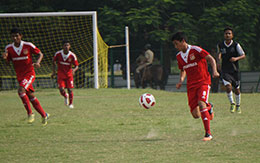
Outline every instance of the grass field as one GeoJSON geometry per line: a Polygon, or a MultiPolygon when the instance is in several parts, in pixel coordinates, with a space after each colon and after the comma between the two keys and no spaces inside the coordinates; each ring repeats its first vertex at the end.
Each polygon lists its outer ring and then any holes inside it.
{"type": "Polygon", "coordinates": [[[74,89],[74,103],[75,109],[69,109],[63,105],[64,100],[59,94],[58,89],[47,89],[43,90],[36,90],[36,95],[44,108],[51,115],[47,126],[42,127],[39,114],[36,114],[36,121],[32,124],[27,124],[26,113],[16,91],[4,91],[0,92],[0,163],[13,162],[34,162],[38,163],[43,162],[107,162],[116,163],[131,162],[136,163],[152,162],[156,163],[167,162],[208,162],[212,163],[217,162],[221,163],[238,162],[260,162],[260,108],[259,106],[260,94],[242,94],[242,114],[231,114],[229,111],[229,103],[224,93],[214,94],[210,93],[210,101],[214,103],[215,109],[215,117],[211,124],[212,132],[214,139],[209,142],[205,142],[201,141],[204,135],[204,131],[201,119],[193,119],[188,109],[186,93],[178,93],[147,89],[134,89],[130,90],[124,89],[74,89]],[[154,108],[147,110],[140,107],[138,103],[138,99],[141,94],[146,92],[150,92],[155,96],[157,103],[154,108]]]}

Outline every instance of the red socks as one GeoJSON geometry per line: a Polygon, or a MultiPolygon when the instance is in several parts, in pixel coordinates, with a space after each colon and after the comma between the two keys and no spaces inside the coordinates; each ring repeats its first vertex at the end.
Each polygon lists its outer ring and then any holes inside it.
{"type": "Polygon", "coordinates": [[[63,97],[67,98],[66,92],[65,91],[61,91],[60,93],[63,97]]]}
{"type": "Polygon", "coordinates": [[[32,112],[29,100],[28,95],[27,97],[26,93],[18,93],[18,94],[21,99],[26,110],[28,115],[32,114],[32,112]]]}
{"type": "Polygon", "coordinates": [[[210,107],[211,106],[207,107],[201,110],[200,113],[201,111],[201,116],[204,126],[206,133],[211,134],[210,129],[210,116],[208,110],[210,107]]]}
{"type": "Polygon", "coordinates": [[[29,99],[26,93],[18,93],[20,98],[21,98],[21,99],[26,110],[28,115],[31,114],[32,114],[31,106],[30,105],[30,100],[32,104],[36,111],[40,113],[42,117],[45,117],[46,116],[45,112],[41,106],[37,98],[35,96],[34,98],[29,100],[29,99]]]}
{"type": "MultiPolygon", "coordinates": [[[[73,92],[71,91],[69,91],[69,104],[70,106],[73,102],[73,92]]],[[[67,94],[66,91],[61,91],[60,93],[63,97],[67,98],[67,94]]]]}
{"type": "Polygon", "coordinates": [[[73,94],[72,90],[69,94],[69,105],[71,105],[73,101],[73,94]]]}
{"type": "Polygon", "coordinates": [[[42,117],[45,117],[46,116],[45,112],[41,106],[37,98],[35,97],[29,100],[31,101],[31,102],[36,111],[40,114],[41,114],[42,117]]]}

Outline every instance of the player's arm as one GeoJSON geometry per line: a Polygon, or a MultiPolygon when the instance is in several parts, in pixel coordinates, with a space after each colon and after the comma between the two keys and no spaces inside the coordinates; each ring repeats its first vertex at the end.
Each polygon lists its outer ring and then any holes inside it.
{"type": "Polygon", "coordinates": [[[245,53],[239,43],[238,43],[236,47],[237,51],[239,55],[238,57],[232,57],[230,58],[230,62],[235,62],[245,58],[246,57],[245,53]]]}
{"type": "Polygon", "coordinates": [[[73,76],[78,69],[78,66],[75,66],[72,70],[73,76]]]}
{"type": "Polygon", "coordinates": [[[37,68],[40,68],[40,64],[43,58],[43,53],[41,52],[38,53],[39,56],[36,62],[37,63],[33,63],[33,66],[37,68]]]}
{"type": "Polygon", "coordinates": [[[6,62],[9,66],[8,53],[8,51],[6,51],[2,53],[2,57],[6,62]]]}
{"type": "Polygon", "coordinates": [[[232,57],[230,58],[230,62],[235,62],[245,58],[246,57],[244,53],[243,55],[236,57],[232,57]]]}
{"type": "Polygon", "coordinates": [[[181,70],[180,73],[180,79],[178,83],[176,84],[176,88],[179,89],[182,85],[183,81],[184,82],[186,75],[186,74],[185,70],[181,70]]]}
{"type": "Polygon", "coordinates": [[[77,66],[79,65],[77,59],[76,55],[74,56],[73,65],[75,66],[72,70],[72,74],[74,75],[76,71],[77,71],[79,67],[77,66]]]}
{"type": "Polygon", "coordinates": [[[212,68],[212,77],[214,78],[219,77],[219,73],[218,73],[215,59],[210,55],[207,55],[205,58],[210,64],[212,68]]]}

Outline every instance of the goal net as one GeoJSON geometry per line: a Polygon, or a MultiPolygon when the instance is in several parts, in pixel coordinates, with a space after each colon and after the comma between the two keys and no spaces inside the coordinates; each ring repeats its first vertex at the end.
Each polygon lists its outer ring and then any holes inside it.
{"type": "MultiPolygon", "coordinates": [[[[71,43],[71,48],[70,50],[76,54],[79,64],[79,68],[74,77],[74,88],[107,88],[108,84],[108,46],[103,40],[98,31],[96,17],[96,12],[51,12],[49,13],[26,13],[4,14],[0,14],[0,52],[3,53],[6,45],[12,43],[10,31],[13,27],[20,27],[23,31],[23,36],[22,40],[31,42],[41,50],[44,55],[43,59],[41,63],[41,68],[35,69],[36,73],[36,79],[33,86],[43,88],[56,88],[57,84],[56,79],[51,79],[52,67],[52,60],[55,53],[56,52],[62,49],[62,40],[69,40],[71,43]]],[[[7,66],[5,62],[1,57],[0,62],[0,90],[16,89],[18,86],[16,79],[16,75],[13,66],[7,66]]],[[[33,59],[35,62],[38,56],[34,55],[33,59]]]]}

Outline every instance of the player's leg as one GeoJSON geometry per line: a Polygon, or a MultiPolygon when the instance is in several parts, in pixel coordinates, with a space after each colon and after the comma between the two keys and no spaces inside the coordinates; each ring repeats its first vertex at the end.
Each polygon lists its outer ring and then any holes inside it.
{"type": "Polygon", "coordinates": [[[191,113],[194,119],[197,119],[201,117],[201,113],[200,112],[199,106],[195,107],[194,109],[192,109],[191,113]]]}
{"type": "Polygon", "coordinates": [[[26,110],[27,110],[28,118],[28,123],[32,123],[34,120],[34,115],[31,109],[29,98],[27,94],[26,95],[26,91],[32,87],[32,84],[35,79],[35,76],[33,74],[25,76],[23,79],[22,79],[17,82],[19,82],[19,86],[18,93],[20,97],[21,98],[26,110]]]}
{"type": "MultiPolygon", "coordinates": [[[[207,141],[212,139],[213,138],[211,134],[210,127],[210,117],[208,111],[207,105],[205,104],[206,105],[201,104],[203,105],[200,107],[204,108],[203,107],[206,109],[201,111],[199,106],[196,107],[192,109],[191,113],[194,118],[196,119],[201,117],[201,119],[202,119],[205,131],[205,135],[203,139],[203,141],[207,141]]],[[[203,103],[205,102],[201,102],[203,103]]]]}
{"type": "Polygon", "coordinates": [[[190,111],[193,117],[194,118],[196,119],[201,117],[200,110],[198,106],[198,99],[196,95],[196,91],[198,90],[195,89],[188,89],[187,92],[188,99],[188,103],[190,108],[190,111]]]}
{"type": "Polygon", "coordinates": [[[72,77],[68,78],[68,79],[66,83],[66,86],[68,90],[69,96],[69,108],[74,108],[73,101],[74,94],[73,93],[72,88],[74,88],[73,79],[73,77],[72,77]]]}
{"type": "MultiPolygon", "coordinates": [[[[194,119],[195,118],[196,119],[201,117],[201,113],[200,108],[198,105],[196,108],[192,109],[191,113],[194,119]]],[[[207,107],[210,117],[209,119],[212,120],[214,118],[213,105],[211,104],[210,103],[207,107]]]]}
{"type": "Polygon", "coordinates": [[[205,131],[205,135],[203,139],[205,141],[211,140],[212,139],[212,135],[210,129],[210,121],[212,118],[209,112],[210,108],[211,110],[212,105],[208,103],[208,99],[210,90],[210,86],[208,85],[204,85],[200,87],[197,92],[198,101],[198,105],[200,110],[201,115],[201,119],[202,119],[205,131]]]}
{"type": "Polygon", "coordinates": [[[205,135],[203,139],[205,141],[210,140],[212,139],[212,135],[210,129],[210,115],[208,111],[209,109],[209,105],[208,107],[204,101],[199,101],[198,104],[199,102],[199,106],[201,115],[201,119],[202,119],[205,131],[205,135]]]}
{"type": "Polygon", "coordinates": [[[241,99],[240,85],[240,81],[239,74],[237,71],[235,74],[234,72],[233,78],[234,76],[233,82],[235,95],[236,103],[236,109],[237,113],[241,113],[242,112],[240,107],[241,99]]]}
{"type": "Polygon", "coordinates": [[[241,100],[241,95],[240,90],[241,89],[237,88],[235,90],[236,106],[236,110],[238,114],[239,112],[239,114],[242,113],[240,106],[241,100]]]}
{"type": "Polygon", "coordinates": [[[19,86],[18,90],[18,94],[23,103],[24,106],[27,112],[28,118],[28,123],[32,123],[34,120],[34,115],[31,108],[29,98],[26,93],[26,90],[21,86],[19,86]]]}
{"type": "Polygon", "coordinates": [[[64,88],[65,87],[60,87],[62,88],[59,88],[60,93],[64,98],[64,105],[66,105],[66,107],[69,103],[69,99],[68,96],[69,98],[68,92],[67,94],[64,88]]]}
{"type": "Polygon", "coordinates": [[[196,91],[198,90],[195,89],[188,89],[187,92],[188,99],[188,103],[190,108],[190,111],[193,117],[194,118],[196,119],[201,117],[200,110],[198,104],[198,99],[196,95],[196,91]]]}
{"type": "Polygon", "coordinates": [[[57,80],[60,94],[64,97],[64,104],[67,106],[69,103],[69,98],[68,100],[69,95],[66,93],[65,88],[66,85],[65,80],[64,80],[60,78],[58,78],[58,82],[57,80]]]}
{"type": "Polygon", "coordinates": [[[71,88],[68,88],[69,96],[69,108],[74,108],[73,101],[73,95],[74,97],[73,92],[71,88]]]}
{"type": "Polygon", "coordinates": [[[35,97],[33,91],[29,90],[26,92],[26,93],[30,100],[30,101],[37,112],[43,117],[47,116],[46,115],[46,114],[41,105],[40,104],[39,100],[35,97]]]}
{"type": "Polygon", "coordinates": [[[33,91],[32,90],[28,90],[26,93],[30,100],[30,101],[35,109],[42,117],[42,123],[43,125],[47,125],[47,121],[49,117],[49,114],[45,112],[41,105],[39,101],[34,95],[33,91]]]}
{"type": "Polygon", "coordinates": [[[230,107],[230,112],[233,113],[235,112],[235,103],[233,97],[232,86],[231,82],[232,84],[232,77],[231,75],[227,73],[223,73],[223,83],[226,89],[226,93],[231,106],[230,107]]]}
{"type": "MultiPolygon", "coordinates": [[[[205,131],[205,136],[203,140],[205,139],[205,141],[213,139],[212,138],[210,130],[210,118],[208,110],[210,110],[209,109],[204,101],[208,98],[208,91],[204,96],[205,96],[205,100],[203,101],[201,101],[199,97],[204,95],[203,94],[203,91],[200,90],[200,88],[196,89],[197,88],[187,89],[188,98],[188,102],[191,110],[190,110],[193,117],[194,118],[196,119],[201,117],[202,119],[205,131]],[[198,95],[199,94],[201,95],[198,95]]],[[[209,89],[208,90],[209,92],[209,89]]]]}
{"type": "Polygon", "coordinates": [[[210,120],[213,120],[214,116],[214,110],[213,109],[214,107],[212,103],[208,103],[207,105],[208,107],[208,111],[210,116],[210,120]]]}

